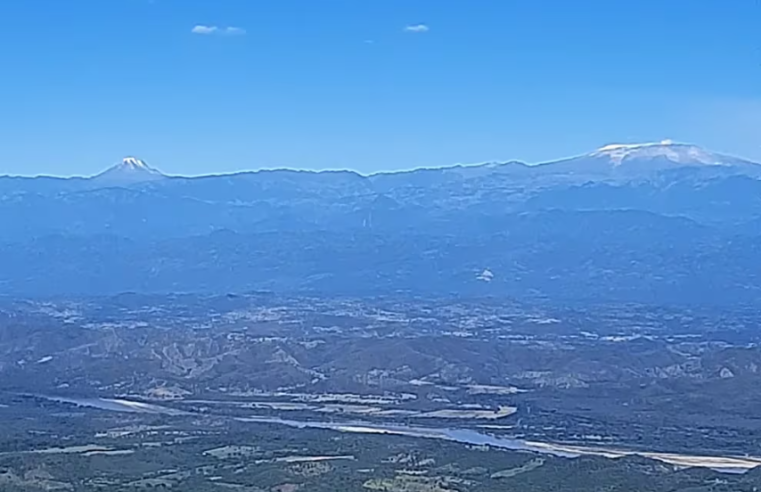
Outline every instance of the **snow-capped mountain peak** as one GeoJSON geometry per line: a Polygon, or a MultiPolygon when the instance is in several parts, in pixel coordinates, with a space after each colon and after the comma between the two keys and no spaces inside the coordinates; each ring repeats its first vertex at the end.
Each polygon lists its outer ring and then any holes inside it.
{"type": "Polygon", "coordinates": [[[738,159],[708,151],[695,145],[680,143],[669,140],[654,143],[632,144],[612,144],[604,146],[591,153],[588,157],[608,159],[615,166],[624,164],[628,161],[641,161],[664,160],[679,165],[734,165],[738,159]]]}
{"type": "Polygon", "coordinates": [[[569,176],[583,176],[587,179],[627,179],[649,176],[654,173],[680,168],[704,168],[709,167],[718,172],[734,172],[756,176],[761,175],[761,165],[739,158],[707,150],[696,145],[665,140],[659,142],[626,144],[617,143],[605,145],[590,153],[558,161],[543,163],[538,166],[545,173],[569,176]]]}
{"type": "Polygon", "coordinates": [[[125,169],[136,170],[151,170],[151,168],[142,160],[135,157],[125,157],[122,161],[120,166],[125,169]]]}
{"type": "Polygon", "coordinates": [[[145,161],[135,157],[125,157],[122,161],[92,178],[117,184],[124,184],[155,180],[165,178],[164,174],[148,165],[145,161]]]}

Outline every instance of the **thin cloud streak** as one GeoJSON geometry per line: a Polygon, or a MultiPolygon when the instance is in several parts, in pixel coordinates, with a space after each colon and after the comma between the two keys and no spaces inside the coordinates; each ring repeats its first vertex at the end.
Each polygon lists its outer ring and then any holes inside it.
{"type": "Polygon", "coordinates": [[[427,25],[423,24],[417,24],[413,25],[409,25],[404,28],[404,31],[410,33],[425,33],[429,31],[430,29],[427,25]]]}
{"type": "Polygon", "coordinates": [[[199,35],[228,35],[232,36],[239,35],[246,35],[246,30],[238,27],[225,27],[213,26],[201,25],[197,25],[191,29],[191,33],[199,35]]]}
{"type": "Polygon", "coordinates": [[[247,33],[244,29],[236,27],[228,27],[223,30],[224,35],[225,34],[230,35],[244,35],[247,33]]]}
{"type": "Polygon", "coordinates": [[[208,35],[213,34],[219,30],[216,26],[197,25],[190,31],[194,34],[203,35],[208,35]]]}

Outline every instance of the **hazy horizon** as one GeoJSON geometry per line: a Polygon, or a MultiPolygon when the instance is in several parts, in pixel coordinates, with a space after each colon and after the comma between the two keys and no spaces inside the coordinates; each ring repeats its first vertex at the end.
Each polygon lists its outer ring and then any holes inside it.
{"type": "Polygon", "coordinates": [[[5,144],[0,149],[0,175],[93,175],[127,154],[136,155],[172,174],[221,173],[260,168],[352,169],[362,173],[506,160],[541,162],[583,153],[610,142],[658,141],[669,138],[760,161],[761,87],[754,22],[761,14],[758,4],[706,2],[684,5],[647,0],[599,8],[599,2],[511,2],[480,0],[476,8],[427,0],[409,1],[308,3],[296,0],[278,2],[134,0],[55,2],[33,0],[0,4],[0,15],[7,20],[0,41],[15,48],[0,53],[0,62],[9,74],[0,125],[5,144]]]}
{"type": "MultiPolygon", "coordinates": [[[[303,172],[350,172],[365,176],[394,173],[402,173],[428,169],[433,170],[460,167],[475,167],[493,164],[519,163],[529,166],[537,166],[567,159],[586,155],[609,146],[622,145],[648,145],[668,142],[672,144],[702,146],[693,142],[677,142],[667,139],[661,142],[624,142],[608,143],[578,154],[561,156],[548,160],[533,162],[528,162],[518,159],[501,159],[478,162],[460,162],[446,164],[393,169],[382,169],[366,172],[357,169],[347,168],[318,168],[281,166],[244,168],[235,170],[198,172],[194,174],[179,172],[167,173],[160,163],[155,163],[134,154],[127,155],[109,165],[105,166],[97,172],[90,174],[0,174],[0,177],[43,178],[59,178],[66,179],[91,178],[109,169],[119,166],[122,161],[133,158],[139,159],[152,168],[170,177],[198,177],[231,175],[264,171],[277,171],[281,170],[303,172]]],[[[727,156],[757,162],[752,159],[742,155],[738,155],[719,150],[715,153],[727,156]]],[[[711,151],[716,149],[705,149],[711,151]]]]}

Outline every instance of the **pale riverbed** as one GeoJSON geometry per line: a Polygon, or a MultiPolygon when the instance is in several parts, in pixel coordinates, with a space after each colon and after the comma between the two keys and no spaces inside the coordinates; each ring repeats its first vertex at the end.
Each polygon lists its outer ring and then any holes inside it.
{"type": "MultiPolygon", "coordinates": [[[[318,428],[346,432],[372,434],[386,434],[446,440],[473,445],[485,445],[503,449],[533,452],[571,458],[586,455],[591,455],[615,458],[631,455],[638,455],[682,467],[704,467],[723,472],[740,473],[761,465],[761,457],[707,456],[627,450],[588,446],[568,445],[531,441],[495,436],[469,429],[441,428],[396,425],[392,424],[383,425],[358,422],[339,423],[335,422],[301,421],[262,417],[238,418],[241,422],[277,424],[300,428],[318,428]]],[[[158,405],[120,399],[82,398],[67,398],[43,396],[48,400],[111,411],[181,415],[187,413],[158,405]]]]}

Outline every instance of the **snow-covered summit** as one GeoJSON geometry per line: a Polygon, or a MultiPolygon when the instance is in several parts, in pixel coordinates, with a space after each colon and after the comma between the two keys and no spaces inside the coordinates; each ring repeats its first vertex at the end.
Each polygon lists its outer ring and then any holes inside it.
{"type": "Polygon", "coordinates": [[[735,157],[710,151],[695,145],[675,142],[671,140],[664,140],[659,142],[631,144],[610,144],[584,155],[558,161],[540,164],[539,168],[545,173],[578,176],[585,176],[590,178],[625,177],[643,177],[652,173],[676,168],[701,167],[710,167],[715,170],[735,172],[746,174],[761,175],[761,165],[735,157]]]}
{"type": "Polygon", "coordinates": [[[623,165],[626,161],[662,159],[681,165],[732,165],[738,163],[740,159],[708,151],[695,145],[681,143],[677,143],[671,140],[664,140],[656,143],[630,144],[612,144],[604,146],[591,153],[588,157],[609,159],[613,165],[623,165]]]}
{"type": "Polygon", "coordinates": [[[93,177],[95,179],[116,184],[123,184],[150,181],[164,178],[166,176],[137,157],[125,157],[123,160],[105,171],[93,177]]]}
{"type": "Polygon", "coordinates": [[[131,170],[150,170],[151,168],[142,160],[135,157],[125,157],[120,165],[121,167],[130,169],[131,170]]]}

